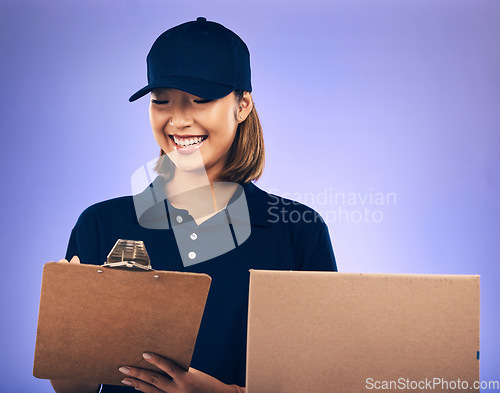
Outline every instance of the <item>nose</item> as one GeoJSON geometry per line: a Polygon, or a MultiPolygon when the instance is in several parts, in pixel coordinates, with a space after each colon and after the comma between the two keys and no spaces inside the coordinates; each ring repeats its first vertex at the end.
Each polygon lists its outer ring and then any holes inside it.
{"type": "Polygon", "coordinates": [[[175,110],[169,122],[169,123],[177,129],[183,129],[183,128],[191,126],[193,124],[193,120],[191,116],[184,110],[180,108],[176,110],[175,110]]]}

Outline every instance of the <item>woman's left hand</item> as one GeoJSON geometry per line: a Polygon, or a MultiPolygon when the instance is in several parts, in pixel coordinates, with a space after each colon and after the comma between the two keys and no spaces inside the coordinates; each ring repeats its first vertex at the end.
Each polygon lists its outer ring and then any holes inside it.
{"type": "Polygon", "coordinates": [[[134,387],[146,393],[234,393],[237,391],[235,387],[224,383],[202,372],[192,368],[187,371],[183,370],[175,363],[170,360],[155,354],[144,353],[144,359],[169,375],[172,379],[158,372],[128,366],[124,366],[119,369],[127,377],[121,382],[126,385],[134,387]]]}

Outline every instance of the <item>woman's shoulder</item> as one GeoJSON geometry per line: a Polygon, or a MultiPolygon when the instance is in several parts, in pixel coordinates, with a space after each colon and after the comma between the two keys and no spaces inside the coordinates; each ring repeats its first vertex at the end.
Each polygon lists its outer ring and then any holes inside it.
{"type": "Polygon", "coordinates": [[[256,186],[252,185],[253,193],[261,199],[260,206],[265,209],[266,222],[271,231],[270,235],[274,233],[278,238],[287,239],[291,246],[295,260],[296,270],[307,270],[336,271],[337,269],[328,227],[319,213],[308,205],[295,200],[262,190],[256,186]]]}
{"type": "Polygon", "coordinates": [[[83,210],[78,219],[77,224],[83,224],[88,223],[91,221],[112,219],[114,220],[118,219],[120,221],[134,217],[134,213],[133,196],[122,196],[102,201],[92,204],[83,210]]]}
{"type": "Polygon", "coordinates": [[[290,224],[293,226],[300,226],[304,225],[310,228],[311,226],[324,227],[326,224],[320,214],[313,208],[301,202],[272,193],[265,191],[251,182],[246,186],[249,192],[246,192],[247,198],[250,194],[249,208],[259,209],[261,212],[264,211],[269,223],[280,224],[290,224]]]}
{"type": "Polygon", "coordinates": [[[121,196],[94,203],[85,208],[82,214],[91,212],[96,213],[107,213],[115,211],[120,211],[121,213],[123,209],[127,209],[133,206],[133,196],[121,196]]]}

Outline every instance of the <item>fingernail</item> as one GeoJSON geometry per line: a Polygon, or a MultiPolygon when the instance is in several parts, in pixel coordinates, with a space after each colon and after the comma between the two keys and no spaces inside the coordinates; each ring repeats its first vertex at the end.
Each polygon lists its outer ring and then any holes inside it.
{"type": "Polygon", "coordinates": [[[123,366],[119,368],[119,371],[125,374],[129,374],[130,370],[128,367],[123,366]]]}
{"type": "Polygon", "coordinates": [[[131,381],[127,379],[123,379],[121,382],[126,385],[131,385],[132,383],[131,381]]]}
{"type": "Polygon", "coordinates": [[[152,355],[148,353],[144,353],[143,355],[144,359],[149,360],[151,360],[152,356],[152,355]]]}

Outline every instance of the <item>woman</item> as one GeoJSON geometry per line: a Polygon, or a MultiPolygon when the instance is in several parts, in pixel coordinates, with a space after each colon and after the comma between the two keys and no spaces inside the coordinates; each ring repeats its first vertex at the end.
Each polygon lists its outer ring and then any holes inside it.
{"type": "MultiPolygon", "coordinates": [[[[336,265],[327,226],[315,211],[299,203],[265,193],[251,182],[261,177],[264,164],[264,147],[261,127],[251,95],[250,65],[248,48],[236,34],[219,24],[199,18],[168,30],[155,41],[147,57],[148,85],[133,95],[131,102],[151,92],[150,119],[154,136],[161,149],[160,158],[155,168],[160,175],[138,196],[117,198],[93,205],[83,212],[72,232],[66,258],[77,256],[84,263],[101,264],[118,238],[144,241],[154,269],[207,273],[212,277],[212,283],[189,372],[182,370],[174,363],[155,354],[144,354],[144,358],[172,377],[128,366],[121,367],[124,386],[103,386],[102,392],[124,392],[136,389],[146,392],[244,392],[249,269],[336,271],[336,265]],[[156,202],[145,207],[140,202],[149,198],[153,189],[156,202]]],[[[52,380],[56,392],[96,392],[100,387],[52,380]]]]}

